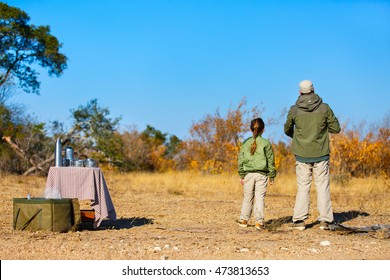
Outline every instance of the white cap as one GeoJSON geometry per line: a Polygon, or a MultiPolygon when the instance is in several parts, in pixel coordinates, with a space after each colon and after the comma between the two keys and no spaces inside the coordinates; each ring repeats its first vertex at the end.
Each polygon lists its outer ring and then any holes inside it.
{"type": "Polygon", "coordinates": [[[313,85],[313,83],[309,80],[304,80],[299,83],[300,92],[304,94],[309,93],[310,93],[314,90],[313,85]]]}

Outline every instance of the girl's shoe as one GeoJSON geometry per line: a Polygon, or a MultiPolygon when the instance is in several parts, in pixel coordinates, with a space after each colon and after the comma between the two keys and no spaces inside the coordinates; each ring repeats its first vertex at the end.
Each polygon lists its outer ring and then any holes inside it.
{"type": "Polygon", "coordinates": [[[257,230],[261,230],[265,228],[263,223],[261,223],[257,222],[256,224],[255,222],[255,227],[257,230]]]}
{"type": "Polygon", "coordinates": [[[239,220],[238,223],[240,227],[247,227],[248,225],[248,224],[246,220],[239,220]]]}

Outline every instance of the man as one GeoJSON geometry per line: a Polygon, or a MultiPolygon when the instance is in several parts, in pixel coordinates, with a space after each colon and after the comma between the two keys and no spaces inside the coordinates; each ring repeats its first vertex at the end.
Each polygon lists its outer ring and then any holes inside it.
{"type": "Polygon", "coordinates": [[[308,80],[304,80],[299,83],[299,88],[300,95],[297,100],[295,105],[291,106],[284,127],[285,134],[292,138],[292,151],[295,155],[296,161],[297,193],[293,216],[293,229],[302,230],[306,228],[305,221],[308,217],[310,202],[310,189],[313,177],[317,191],[317,206],[319,214],[320,229],[329,229],[329,225],[334,221],[331,203],[330,192],[330,185],[329,162],[330,157],[329,138],[329,133],[339,133],[341,129],[338,121],[328,104],[322,102],[321,97],[317,95],[314,91],[313,83],[308,80]]]}

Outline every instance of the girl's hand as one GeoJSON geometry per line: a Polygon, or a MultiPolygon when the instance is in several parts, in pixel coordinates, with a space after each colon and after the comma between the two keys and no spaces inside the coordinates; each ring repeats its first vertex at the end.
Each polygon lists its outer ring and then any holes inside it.
{"type": "Polygon", "coordinates": [[[240,178],[240,184],[243,185],[244,185],[244,179],[242,178],[240,178]]]}
{"type": "Polygon", "coordinates": [[[270,178],[269,180],[269,184],[271,187],[274,183],[274,178],[270,178]]]}

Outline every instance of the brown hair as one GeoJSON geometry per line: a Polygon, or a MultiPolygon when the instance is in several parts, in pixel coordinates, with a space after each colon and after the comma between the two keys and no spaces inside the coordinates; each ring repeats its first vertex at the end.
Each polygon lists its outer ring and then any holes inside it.
{"type": "Polygon", "coordinates": [[[264,121],[260,118],[255,118],[257,119],[253,119],[250,124],[250,128],[253,134],[253,137],[254,141],[251,146],[250,151],[250,152],[252,156],[255,152],[257,147],[256,139],[259,134],[260,133],[262,132],[265,126],[264,121]]]}

